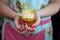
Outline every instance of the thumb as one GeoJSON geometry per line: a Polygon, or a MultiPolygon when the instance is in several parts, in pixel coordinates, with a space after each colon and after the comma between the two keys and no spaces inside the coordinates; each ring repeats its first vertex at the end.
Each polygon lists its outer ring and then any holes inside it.
{"type": "Polygon", "coordinates": [[[35,28],[33,27],[38,26],[41,20],[40,18],[36,20],[36,21],[32,26],[32,28],[35,28]]]}

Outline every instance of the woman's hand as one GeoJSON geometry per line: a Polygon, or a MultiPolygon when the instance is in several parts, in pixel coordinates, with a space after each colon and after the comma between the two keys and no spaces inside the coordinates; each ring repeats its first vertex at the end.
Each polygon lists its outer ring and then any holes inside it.
{"type": "Polygon", "coordinates": [[[31,26],[33,27],[29,27],[26,22],[21,21],[21,19],[19,22],[19,16],[16,17],[14,21],[16,29],[17,29],[19,33],[27,35],[26,34],[28,35],[33,34],[35,27],[38,26],[41,20],[39,14],[36,13],[34,14],[36,18],[36,22],[31,26]]]}
{"type": "Polygon", "coordinates": [[[20,34],[27,35],[32,35],[34,31],[34,28],[29,27],[26,22],[21,21],[21,19],[19,22],[19,16],[17,16],[14,21],[16,31],[20,33],[20,34]]]}
{"type": "Polygon", "coordinates": [[[16,31],[20,33],[21,34],[25,35],[27,32],[26,28],[25,27],[25,23],[24,23],[21,21],[19,21],[19,16],[17,16],[14,21],[16,31]]]}
{"type": "Polygon", "coordinates": [[[39,13],[36,11],[34,15],[35,15],[36,19],[36,22],[31,26],[33,27],[29,27],[26,23],[26,29],[28,29],[28,31],[30,34],[34,34],[33,33],[35,29],[35,27],[37,27],[40,23],[41,19],[39,13]]]}
{"type": "Polygon", "coordinates": [[[41,20],[39,13],[36,11],[34,15],[35,15],[36,19],[36,21],[32,26],[33,28],[39,25],[39,24],[41,20]]]}
{"type": "Polygon", "coordinates": [[[20,20],[19,21],[19,16],[17,16],[14,21],[16,31],[19,32],[19,33],[27,36],[32,34],[33,32],[31,31],[34,31],[33,28],[28,27],[27,23],[20,20]]]}

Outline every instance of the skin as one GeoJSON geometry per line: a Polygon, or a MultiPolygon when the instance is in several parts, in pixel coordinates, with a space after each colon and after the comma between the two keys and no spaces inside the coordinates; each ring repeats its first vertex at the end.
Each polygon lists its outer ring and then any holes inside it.
{"type": "MultiPolygon", "coordinates": [[[[41,16],[42,17],[51,16],[55,14],[59,11],[60,7],[59,3],[60,5],[60,0],[49,0],[51,1],[50,4],[41,10],[37,10],[35,13],[35,15],[37,19],[35,23],[34,22],[33,26],[37,26],[39,24],[41,16]],[[45,11],[46,10],[48,11],[45,11]],[[40,14],[37,14],[38,13],[40,14]]],[[[16,27],[18,27],[18,23],[17,23],[19,15],[11,9],[9,8],[8,4],[9,4],[8,0],[0,0],[0,15],[7,17],[5,18],[10,18],[14,20],[14,23],[16,27]],[[7,9],[7,10],[6,11],[6,9],[7,9]],[[11,15],[11,16],[10,17],[10,15],[11,15]]],[[[29,29],[26,23],[25,27],[28,29],[29,29]]],[[[23,24],[24,24],[24,23],[23,22],[23,24]]],[[[24,32],[23,33],[24,35],[24,32]]]]}

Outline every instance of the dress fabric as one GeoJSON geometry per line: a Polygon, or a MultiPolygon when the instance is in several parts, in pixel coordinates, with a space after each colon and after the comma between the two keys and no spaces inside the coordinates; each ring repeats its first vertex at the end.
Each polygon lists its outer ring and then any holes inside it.
{"type": "MultiPolygon", "coordinates": [[[[9,19],[5,19],[5,21],[2,33],[3,33],[3,35],[2,40],[52,40],[52,36],[51,32],[52,26],[51,20],[51,16],[47,17],[45,17],[41,18],[41,23],[40,21],[39,27],[38,25],[35,29],[34,35],[35,34],[34,36],[24,36],[20,34],[17,32],[16,31],[14,28],[14,24],[13,20],[9,19]]],[[[49,0],[18,0],[19,4],[20,2],[22,6],[22,10],[32,10],[33,11],[40,10],[45,7],[49,4],[49,0]]],[[[20,14],[21,10],[16,6],[17,2],[17,0],[9,0],[10,4],[9,2],[9,5],[11,9],[19,14],[20,14]]]]}

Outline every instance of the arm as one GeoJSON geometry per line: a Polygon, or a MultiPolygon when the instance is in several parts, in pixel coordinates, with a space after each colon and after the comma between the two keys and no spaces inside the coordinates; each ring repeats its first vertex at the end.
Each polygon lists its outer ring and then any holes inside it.
{"type": "Polygon", "coordinates": [[[60,0],[51,0],[51,3],[56,2],[59,6],[60,9],[60,0]]]}
{"type": "Polygon", "coordinates": [[[47,6],[41,10],[36,11],[36,13],[39,13],[40,17],[51,16],[55,14],[59,11],[59,4],[57,0],[51,0],[51,3],[47,6]]]}
{"type": "MultiPolygon", "coordinates": [[[[18,17],[18,14],[9,8],[8,3],[9,2],[5,2],[9,0],[1,0],[0,3],[0,15],[7,17],[7,18],[16,19],[16,17],[18,17]]],[[[16,31],[22,34],[26,34],[26,32],[25,31],[21,32],[19,32],[21,31],[17,29],[20,28],[20,24],[18,28],[17,26],[16,28],[16,25],[18,26],[16,22],[16,24],[15,23],[14,21],[15,26],[14,24],[16,31]]],[[[17,20],[16,21],[17,22],[18,18],[17,20]]]]}
{"type": "Polygon", "coordinates": [[[16,12],[15,12],[11,9],[9,8],[8,4],[8,0],[1,0],[0,3],[0,15],[1,15],[8,18],[15,19],[16,16],[18,16],[16,12]],[[7,1],[7,2],[6,3],[6,1],[7,1]]]}

